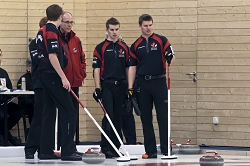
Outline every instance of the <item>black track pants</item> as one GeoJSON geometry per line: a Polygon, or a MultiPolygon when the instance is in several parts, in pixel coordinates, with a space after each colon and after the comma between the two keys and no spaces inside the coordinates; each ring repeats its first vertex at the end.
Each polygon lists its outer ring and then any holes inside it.
{"type": "Polygon", "coordinates": [[[148,80],[138,80],[139,82],[140,91],[138,94],[138,104],[141,111],[141,119],[143,127],[144,140],[144,144],[146,153],[156,153],[156,142],[154,130],[152,121],[153,119],[152,111],[153,107],[153,103],[155,105],[158,125],[159,127],[159,134],[160,138],[161,150],[162,154],[167,152],[168,144],[168,135],[167,131],[168,127],[168,102],[167,104],[168,98],[167,99],[168,92],[166,82],[166,78],[158,78],[160,79],[148,80]]]}
{"type": "MultiPolygon", "coordinates": [[[[117,85],[110,83],[105,83],[103,82],[101,86],[102,86],[102,103],[114,125],[120,137],[122,136],[121,132],[122,118],[122,113],[124,110],[124,102],[125,102],[127,86],[126,83],[122,83],[118,85],[117,85]]],[[[116,136],[107,119],[105,115],[102,120],[102,127],[105,132],[109,137],[116,147],[119,149],[120,145],[119,141],[116,136]]],[[[114,154],[114,150],[104,136],[102,134],[101,139],[101,147],[102,151],[111,150],[114,154]]]]}
{"type": "Polygon", "coordinates": [[[47,142],[49,142],[52,136],[48,136],[48,130],[54,130],[55,126],[55,111],[54,105],[57,107],[60,115],[58,121],[61,128],[61,155],[64,156],[74,153],[73,148],[74,145],[73,140],[75,132],[76,126],[76,112],[71,99],[70,94],[63,86],[60,78],[57,73],[47,73],[41,72],[41,77],[43,89],[43,99],[44,105],[42,119],[41,135],[40,148],[40,154],[50,154],[54,151],[48,147],[47,142]]]}
{"type": "MultiPolygon", "coordinates": [[[[34,96],[35,102],[34,112],[33,116],[29,132],[29,134],[28,134],[25,146],[25,151],[26,153],[29,152],[34,154],[37,150],[39,151],[40,140],[41,130],[42,117],[43,107],[43,89],[41,88],[37,88],[34,90],[35,94],[34,96]]],[[[48,147],[53,148],[54,146],[54,133],[55,131],[52,127],[52,130],[48,130],[48,132],[51,132],[46,134],[49,136],[51,136],[50,141],[46,144],[48,144],[48,147]]],[[[55,107],[54,105],[54,109],[56,109],[55,107]]]]}

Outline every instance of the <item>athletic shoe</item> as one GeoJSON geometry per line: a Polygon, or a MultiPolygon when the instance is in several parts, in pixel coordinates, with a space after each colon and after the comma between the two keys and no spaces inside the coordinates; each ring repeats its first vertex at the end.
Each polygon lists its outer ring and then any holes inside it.
{"type": "Polygon", "coordinates": [[[40,160],[44,160],[57,159],[61,159],[61,156],[60,156],[56,154],[39,154],[38,157],[40,160]]]}
{"type": "Polygon", "coordinates": [[[145,159],[157,158],[157,153],[146,153],[142,155],[142,158],[145,159]]]}
{"type": "Polygon", "coordinates": [[[61,160],[64,161],[81,161],[82,160],[82,156],[78,155],[77,153],[73,153],[73,154],[66,156],[61,156],[61,160]]]}
{"type": "Polygon", "coordinates": [[[83,156],[84,153],[82,152],[76,151],[75,153],[81,156],[83,156]]]}
{"type": "Polygon", "coordinates": [[[30,152],[25,152],[25,159],[34,159],[34,154],[30,152]]]}

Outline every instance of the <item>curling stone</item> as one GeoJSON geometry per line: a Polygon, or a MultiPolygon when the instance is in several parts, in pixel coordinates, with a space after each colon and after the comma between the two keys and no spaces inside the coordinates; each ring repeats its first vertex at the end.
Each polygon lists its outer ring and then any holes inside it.
{"type": "Polygon", "coordinates": [[[179,150],[179,154],[199,154],[200,152],[200,147],[197,145],[191,142],[192,141],[188,139],[186,143],[180,145],[179,150]]]}
{"type": "Polygon", "coordinates": [[[101,153],[99,148],[90,148],[83,154],[82,159],[82,160],[84,163],[91,164],[100,164],[104,162],[106,158],[105,155],[106,154],[101,153]]]}
{"type": "Polygon", "coordinates": [[[206,151],[206,154],[202,157],[201,157],[199,161],[200,165],[201,166],[223,166],[224,164],[224,159],[215,151],[206,151]]]}
{"type": "Polygon", "coordinates": [[[172,148],[170,149],[172,149],[171,154],[177,154],[179,152],[179,148],[171,138],[171,144],[172,148]]]}

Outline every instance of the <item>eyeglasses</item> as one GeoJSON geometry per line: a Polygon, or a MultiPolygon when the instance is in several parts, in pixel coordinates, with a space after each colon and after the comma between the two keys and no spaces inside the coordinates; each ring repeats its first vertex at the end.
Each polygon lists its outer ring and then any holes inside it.
{"type": "Polygon", "coordinates": [[[72,25],[76,22],[72,21],[60,21],[67,24],[72,24],[72,25]]]}

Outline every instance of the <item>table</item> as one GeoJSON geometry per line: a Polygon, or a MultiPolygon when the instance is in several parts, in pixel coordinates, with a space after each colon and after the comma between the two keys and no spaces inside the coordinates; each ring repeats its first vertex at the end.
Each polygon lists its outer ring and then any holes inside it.
{"type": "Polygon", "coordinates": [[[10,91],[0,92],[0,94],[3,98],[4,102],[4,146],[8,145],[7,144],[8,138],[8,124],[7,113],[8,115],[7,110],[7,95],[23,95],[34,94],[34,91],[27,91],[17,90],[15,91],[10,91]]]}

